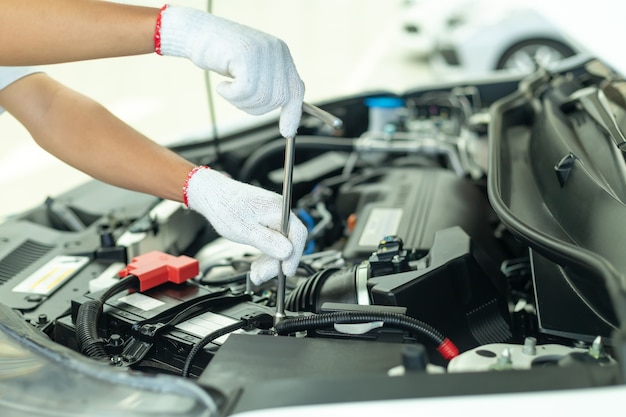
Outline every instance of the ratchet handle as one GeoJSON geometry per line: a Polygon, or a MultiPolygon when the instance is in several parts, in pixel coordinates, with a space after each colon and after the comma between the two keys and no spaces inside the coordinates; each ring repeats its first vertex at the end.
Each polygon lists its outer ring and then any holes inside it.
{"type": "MultiPolygon", "coordinates": [[[[292,195],[292,182],[295,152],[295,136],[286,138],[285,149],[283,192],[281,227],[282,234],[287,237],[289,230],[289,222],[291,213],[292,195]]],[[[285,318],[285,307],[286,277],[283,272],[282,267],[282,263],[280,261],[277,279],[276,310],[274,319],[275,325],[285,318]]],[[[317,118],[336,130],[344,126],[342,120],[331,114],[309,103],[303,102],[302,108],[303,112],[317,118]]]]}
{"type": "Polygon", "coordinates": [[[303,102],[302,108],[303,112],[315,117],[329,126],[335,129],[339,129],[343,126],[343,122],[341,119],[322,109],[306,102],[303,102]]]}
{"type": "MultiPolygon", "coordinates": [[[[283,192],[281,226],[281,231],[283,235],[288,236],[289,222],[291,212],[292,194],[292,181],[295,152],[295,137],[286,138],[285,151],[284,173],[283,192]]],[[[275,323],[277,323],[285,317],[285,303],[286,281],[286,277],[283,272],[282,267],[282,262],[279,263],[277,289],[275,323]]]]}

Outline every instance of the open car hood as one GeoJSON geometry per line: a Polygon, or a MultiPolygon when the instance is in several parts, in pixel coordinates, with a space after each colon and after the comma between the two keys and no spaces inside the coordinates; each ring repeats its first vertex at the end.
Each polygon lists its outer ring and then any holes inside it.
{"type": "MultiPolygon", "coordinates": [[[[378,412],[390,415],[477,413],[521,413],[520,401],[538,407],[558,403],[561,411],[577,414],[585,404],[619,405],[623,396],[626,263],[622,255],[626,186],[623,127],[625,112],[621,77],[594,59],[578,58],[520,79],[508,76],[421,88],[399,95],[377,90],[320,104],[344,121],[338,130],[305,115],[296,142],[296,164],[293,175],[293,210],[309,228],[309,238],[298,273],[287,280],[285,320],[275,320],[277,290],[274,280],[258,287],[246,281],[251,262],[259,252],[221,239],[204,219],[180,205],[92,181],[0,224],[0,408],[3,416],[96,415],[118,416],[311,415],[326,412],[378,412]],[[144,268],[161,271],[165,282],[143,291],[130,285],[112,293],[106,289],[119,284],[122,269],[141,282],[144,268]],[[180,283],[169,280],[180,261],[195,268],[180,283]]],[[[284,145],[273,122],[221,139],[219,145],[195,144],[175,149],[190,160],[225,171],[237,179],[281,192],[284,145]]]]}

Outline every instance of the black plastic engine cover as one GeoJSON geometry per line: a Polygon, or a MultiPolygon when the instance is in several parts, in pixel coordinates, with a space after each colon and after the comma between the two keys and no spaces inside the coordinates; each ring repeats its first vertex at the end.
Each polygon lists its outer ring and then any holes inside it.
{"type": "MultiPolygon", "coordinates": [[[[484,344],[509,341],[512,336],[510,328],[505,282],[496,264],[459,228],[455,227],[438,232],[433,247],[428,256],[428,267],[369,279],[368,286],[372,303],[377,305],[398,306],[406,306],[408,315],[433,326],[454,342],[457,347],[462,351],[484,344]]],[[[431,358],[436,359],[437,354],[432,353],[431,358]]]]}
{"type": "Polygon", "coordinates": [[[381,239],[390,235],[397,235],[402,239],[406,248],[426,251],[431,248],[437,231],[456,226],[460,227],[487,250],[494,247],[489,222],[493,214],[486,197],[477,186],[447,170],[432,168],[389,168],[377,170],[349,181],[340,190],[337,205],[346,217],[351,213],[357,213],[357,224],[342,253],[348,259],[364,259],[376,250],[381,239]]]}

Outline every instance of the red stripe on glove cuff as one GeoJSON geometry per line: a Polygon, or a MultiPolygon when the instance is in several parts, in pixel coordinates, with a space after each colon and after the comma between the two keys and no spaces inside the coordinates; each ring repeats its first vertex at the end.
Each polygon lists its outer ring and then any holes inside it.
{"type": "Polygon", "coordinates": [[[183,188],[183,201],[186,207],[189,207],[188,200],[188,190],[189,182],[191,178],[194,174],[200,170],[205,169],[211,169],[207,166],[197,166],[192,169],[189,172],[185,181],[183,188]]]}
{"type": "Polygon", "coordinates": [[[162,55],[161,44],[161,33],[162,15],[165,10],[168,6],[169,5],[165,4],[161,8],[157,17],[155,28],[154,37],[154,48],[155,52],[159,55],[162,55]]]}

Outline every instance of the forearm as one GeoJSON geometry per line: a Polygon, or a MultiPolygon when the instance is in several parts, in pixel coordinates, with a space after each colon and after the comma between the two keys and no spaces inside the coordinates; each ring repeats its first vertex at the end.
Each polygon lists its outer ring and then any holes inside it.
{"type": "Polygon", "coordinates": [[[154,48],[154,32],[159,9],[146,7],[119,4],[106,1],[86,0],[56,0],[52,1],[32,0],[0,0],[0,39],[6,40],[0,43],[0,65],[34,65],[100,58],[143,54],[153,52],[154,48]],[[20,41],[7,41],[12,39],[20,41]]]}
{"type": "Polygon", "coordinates": [[[96,102],[56,82],[44,74],[33,74],[15,82],[0,92],[0,104],[22,123],[41,147],[70,165],[102,181],[125,188],[147,193],[175,201],[182,201],[182,190],[187,174],[194,165],[173,152],[153,142],[117,118],[96,102]]]}

